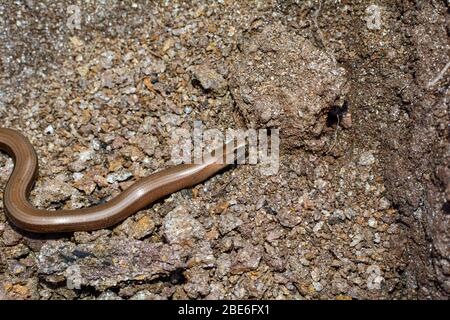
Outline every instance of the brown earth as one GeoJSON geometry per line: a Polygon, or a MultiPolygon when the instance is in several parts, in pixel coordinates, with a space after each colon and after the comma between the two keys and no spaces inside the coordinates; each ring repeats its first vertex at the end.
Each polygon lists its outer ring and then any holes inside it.
{"type": "MultiPolygon", "coordinates": [[[[446,1],[375,1],[340,1],[218,1],[207,5],[202,1],[105,1],[87,5],[80,1],[80,28],[71,28],[70,1],[27,1],[20,2],[0,1],[0,126],[19,129],[29,137],[40,157],[40,176],[31,198],[37,207],[50,209],[86,207],[108,199],[141,177],[169,165],[174,131],[178,128],[192,129],[195,120],[201,120],[205,128],[281,128],[280,172],[268,177],[261,174],[262,165],[239,165],[192,189],[181,191],[130,217],[117,226],[103,230],[60,235],[33,235],[17,229],[8,222],[0,204],[0,299],[196,299],[211,298],[244,299],[332,299],[350,297],[358,299],[448,299],[450,292],[450,191],[448,94],[449,76],[448,36],[450,28],[446,1]],[[369,18],[380,11],[380,26],[369,18]]],[[[13,167],[12,159],[0,154],[0,185],[2,189],[13,167]]]]}

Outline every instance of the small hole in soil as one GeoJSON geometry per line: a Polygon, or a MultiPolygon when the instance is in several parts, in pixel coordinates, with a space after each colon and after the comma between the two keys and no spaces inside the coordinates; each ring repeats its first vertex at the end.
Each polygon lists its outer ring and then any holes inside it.
{"type": "Polygon", "coordinates": [[[194,78],[194,79],[191,80],[191,84],[195,87],[201,87],[201,84],[199,80],[194,78]]]}
{"type": "Polygon", "coordinates": [[[444,213],[445,214],[450,215],[450,202],[448,201],[444,203],[442,207],[442,209],[444,213]]]}
{"type": "Polygon", "coordinates": [[[177,269],[171,273],[170,274],[170,282],[175,285],[176,284],[182,284],[186,283],[186,279],[183,273],[184,270],[181,268],[179,268],[177,269]]]}
{"type": "Polygon", "coordinates": [[[200,89],[205,93],[209,93],[213,90],[209,89],[206,89],[204,88],[199,80],[194,78],[194,79],[191,80],[191,84],[195,87],[200,89]]]}
{"type": "Polygon", "coordinates": [[[346,100],[342,106],[335,106],[328,112],[327,119],[327,127],[331,127],[335,125],[339,122],[341,121],[342,117],[348,110],[348,103],[346,100]]]}

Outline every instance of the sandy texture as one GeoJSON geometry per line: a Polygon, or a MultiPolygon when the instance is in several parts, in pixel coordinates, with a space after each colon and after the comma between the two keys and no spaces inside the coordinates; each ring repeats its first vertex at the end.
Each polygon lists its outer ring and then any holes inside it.
{"type": "MultiPolygon", "coordinates": [[[[18,230],[7,221],[0,203],[0,298],[22,299],[325,299],[448,298],[450,269],[449,218],[450,184],[448,118],[448,15],[445,1],[378,1],[382,24],[374,27],[367,21],[369,1],[306,1],[165,1],[102,1],[78,4],[81,18],[78,30],[73,23],[72,1],[26,1],[20,2],[0,1],[0,126],[22,130],[36,148],[40,163],[40,175],[32,194],[33,205],[51,210],[77,208],[106,201],[140,178],[171,164],[172,133],[179,128],[192,129],[199,119],[205,128],[281,128],[280,172],[268,177],[261,174],[261,164],[236,166],[189,190],[180,191],[139,212],[118,225],[105,230],[52,235],[35,235],[18,230]]],[[[0,190],[6,183],[14,162],[4,154],[0,154],[0,190]]]]}

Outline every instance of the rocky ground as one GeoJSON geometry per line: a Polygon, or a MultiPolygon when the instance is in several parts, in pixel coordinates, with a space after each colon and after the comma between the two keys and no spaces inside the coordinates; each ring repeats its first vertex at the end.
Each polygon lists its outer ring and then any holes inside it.
{"type": "MultiPolygon", "coordinates": [[[[140,178],[171,164],[172,133],[179,128],[192,129],[195,121],[201,120],[205,128],[280,128],[281,143],[279,173],[268,177],[261,174],[262,165],[238,165],[189,190],[180,191],[106,230],[68,234],[37,235],[18,230],[7,221],[0,203],[0,299],[272,299],[448,299],[450,292],[450,248],[449,231],[450,186],[448,108],[448,3],[444,1],[145,1],[25,1],[0,1],[0,126],[19,129],[29,138],[39,154],[40,174],[31,198],[34,206],[51,210],[87,207],[112,198],[140,178]]],[[[13,170],[13,160],[0,153],[0,190],[13,170]]]]}

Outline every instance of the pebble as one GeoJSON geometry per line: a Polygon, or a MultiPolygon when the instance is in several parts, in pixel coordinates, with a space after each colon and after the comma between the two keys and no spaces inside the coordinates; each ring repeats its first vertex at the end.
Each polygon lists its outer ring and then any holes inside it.
{"type": "Polygon", "coordinates": [[[319,221],[313,228],[313,232],[317,234],[322,228],[322,227],[324,223],[323,221],[319,221]]]}
{"type": "Polygon", "coordinates": [[[204,268],[211,268],[216,266],[216,260],[213,249],[208,241],[201,241],[196,247],[195,249],[191,251],[191,256],[186,265],[190,268],[197,266],[204,268]]]}
{"type": "Polygon", "coordinates": [[[350,220],[354,217],[356,216],[356,211],[351,208],[347,208],[345,209],[344,210],[344,214],[346,218],[350,220]]]}
{"type": "Polygon", "coordinates": [[[239,250],[237,254],[233,260],[231,267],[231,272],[235,274],[246,272],[257,269],[261,260],[262,256],[262,250],[258,247],[248,244],[243,247],[243,248],[239,250]]]}
{"type": "Polygon", "coordinates": [[[381,242],[381,238],[379,233],[375,233],[374,235],[374,239],[373,241],[378,244],[381,242]]]}
{"type": "Polygon", "coordinates": [[[319,282],[314,281],[312,284],[315,290],[315,291],[319,292],[323,290],[323,287],[321,283],[319,282]]]}
{"type": "Polygon", "coordinates": [[[132,177],[133,177],[133,173],[130,172],[125,170],[121,170],[120,172],[115,172],[107,175],[106,179],[108,183],[112,184],[115,182],[122,182],[127,180],[132,177]]]}
{"type": "Polygon", "coordinates": [[[220,278],[224,277],[226,275],[230,272],[232,262],[229,254],[223,253],[222,253],[217,260],[217,262],[216,275],[220,278]]]}
{"type": "Polygon", "coordinates": [[[190,298],[196,298],[200,296],[207,296],[210,292],[209,278],[209,274],[206,270],[195,268],[188,270],[186,278],[187,277],[188,282],[183,286],[183,288],[190,298]]]}
{"type": "Polygon", "coordinates": [[[377,226],[377,222],[375,218],[371,217],[370,219],[369,217],[368,224],[371,228],[376,228],[377,226]]]}
{"type": "Polygon", "coordinates": [[[375,163],[375,158],[373,154],[370,152],[368,151],[361,153],[358,164],[364,166],[369,166],[375,163]]]}
{"type": "Polygon", "coordinates": [[[320,271],[317,267],[313,269],[310,274],[313,281],[318,282],[320,279],[320,271]]]}
{"type": "Polygon", "coordinates": [[[351,243],[350,244],[351,247],[355,247],[357,245],[364,239],[362,235],[358,234],[354,236],[351,243]]]}
{"type": "Polygon", "coordinates": [[[48,134],[52,134],[54,133],[54,129],[52,125],[47,126],[44,130],[44,133],[48,134]]]}
{"type": "Polygon", "coordinates": [[[214,70],[205,65],[201,65],[195,66],[189,69],[192,73],[193,79],[198,81],[203,89],[207,91],[211,91],[217,94],[221,95],[225,94],[227,87],[227,83],[223,77],[218,73],[214,70]]]}
{"type": "Polygon", "coordinates": [[[391,205],[389,201],[389,200],[385,199],[387,198],[382,197],[379,202],[379,204],[378,209],[381,210],[385,210],[389,209],[391,205]]]}
{"type": "Polygon", "coordinates": [[[342,126],[346,129],[348,129],[352,127],[352,117],[351,113],[348,112],[344,114],[341,121],[342,126]]]}
{"type": "Polygon", "coordinates": [[[299,211],[296,211],[283,208],[276,216],[279,222],[282,226],[292,228],[299,224],[302,220],[303,219],[299,211]]]}
{"type": "Polygon", "coordinates": [[[8,269],[10,273],[17,276],[18,275],[26,271],[26,267],[22,264],[18,262],[13,260],[8,265],[8,269]]]}
{"type": "Polygon", "coordinates": [[[135,239],[141,239],[147,236],[152,233],[155,229],[156,227],[155,222],[149,217],[151,216],[146,215],[138,220],[131,226],[129,231],[128,234],[135,239]]]}
{"type": "Polygon", "coordinates": [[[328,220],[328,223],[332,225],[335,224],[343,222],[345,220],[346,216],[343,210],[339,209],[336,209],[328,220]]]}
{"type": "Polygon", "coordinates": [[[103,57],[101,64],[104,69],[108,69],[111,68],[113,64],[113,60],[115,59],[115,53],[111,51],[107,51],[102,54],[102,59],[103,57]]]}
{"type": "Polygon", "coordinates": [[[19,243],[13,247],[9,248],[8,252],[7,250],[9,256],[12,258],[17,259],[25,256],[29,254],[30,250],[26,245],[22,244],[19,243]]]}
{"type": "Polygon", "coordinates": [[[164,235],[166,239],[169,243],[179,243],[184,241],[191,240],[201,239],[205,236],[206,232],[201,223],[189,214],[186,208],[182,206],[179,206],[167,214],[164,219],[163,224],[163,229],[164,235]]]}
{"type": "Polygon", "coordinates": [[[223,214],[220,216],[219,229],[222,235],[227,233],[235,229],[243,224],[243,221],[238,217],[231,213],[225,213],[227,214],[223,214]]]}
{"type": "Polygon", "coordinates": [[[279,229],[275,230],[273,230],[269,232],[266,238],[267,241],[270,242],[276,240],[280,238],[284,235],[284,231],[279,229]]]}
{"type": "Polygon", "coordinates": [[[8,246],[12,246],[17,245],[22,238],[22,235],[15,230],[8,225],[10,224],[6,224],[6,226],[3,232],[3,234],[2,236],[4,245],[8,246]]]}

